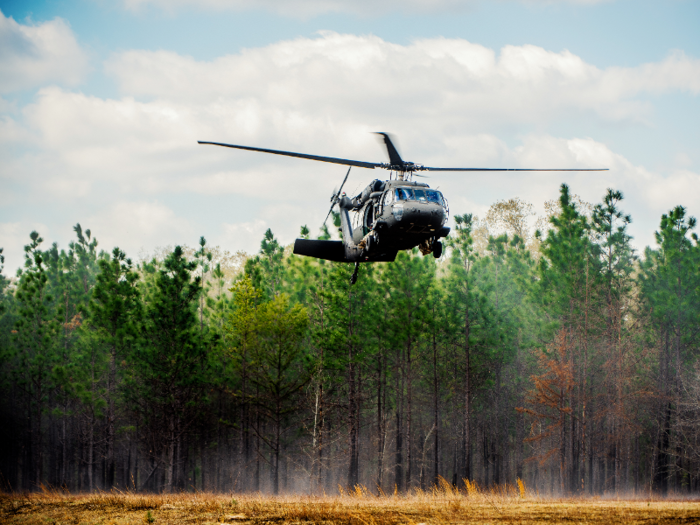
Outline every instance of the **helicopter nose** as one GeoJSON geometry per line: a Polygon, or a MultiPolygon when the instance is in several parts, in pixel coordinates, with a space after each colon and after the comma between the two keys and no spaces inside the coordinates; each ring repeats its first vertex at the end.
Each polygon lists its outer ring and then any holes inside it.
{"type": "Polygon", "coordinates": [[[406,231],[417,233],[428,233],[436,231],[440,229],[444,220],[444,210],[441,206],[425,205],[418,205],[404,210],[404,214],[402,224],[406,231]]]}

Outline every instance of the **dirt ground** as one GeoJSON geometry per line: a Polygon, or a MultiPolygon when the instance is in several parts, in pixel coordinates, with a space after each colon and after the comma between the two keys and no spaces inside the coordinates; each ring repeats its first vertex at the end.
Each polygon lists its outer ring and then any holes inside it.
{"type": "Polygon", "coordinates": [[[75,495],[56,491],[28,494],[0,494],[0,524],[103,524],[107,525],[146,524],[199,524],[232,523],[242,524],[343,523],[364,524],[509,523],[525,524],[536,523],[640,523],[649,524],[672,523],[700,523],[700,502],[677,499],[554,499],[519,493],[515,490],[500,492],[439,492],[375,497],[360,489],[337,496],[279,496],[196,493],[153,495],[112,492],[75,495]]]}

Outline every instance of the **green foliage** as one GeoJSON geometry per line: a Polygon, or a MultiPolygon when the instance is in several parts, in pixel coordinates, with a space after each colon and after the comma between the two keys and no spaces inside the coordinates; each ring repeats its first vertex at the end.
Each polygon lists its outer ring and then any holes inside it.
{"type": "MultiPolygon", "coordinates": [[[[632,470],[632,449],[654,468],[647,481],[655,486],[677,474],[677,489],[695,487],[693,449],[700,433],[685,399],[693,389],[700,339],[700,249],[693,219],[679,206],[661,218],[656,247],[637,260],[627,228],[632,219],[621,210],[622,193],[609,189],[587,217],[584,204],[564,184],[546,238],[526,245],[525,203],[512,199],[489,211],[492,222],[510,233],[491,237],[486,223],[469,214],[458,215],[443,258],[422,257],[417,250],[399,253],[394,263],[360,264],[358,284],[349,286],[353,266],[292,255],[267,229],[257,255],[246,260],[245,273],[231,287],[204,236],[191,252],[177,246],[165,258],[134,266],[123,251],[98,252],[98,241],[78,224],[67,252],[54,245],[44,252],[40,235],[32,231],[24,268],[12,284],[0,274],[0,389],[4,416],[19,437],[0,437],[22,462],[0,459],[0,468],[22,469],[22,487],[29,489],[40,479],[90,490],[119,484],[115,463],[139,464],[140,474],[128,485],[151,490],[280,490],[291,470],[303,471],[311,490],[329,490],[337,479],[352,485],[370,479],[380,487],[427,487],[438,476],[479,478],[479,483],[502,483],[508,471],[520,478],[538,470],[524,459],[536,456],[557,473],[561,491],[579,490],[581,480],[608,488],[632,470]]],[[[299,236],[310,239],[309,227],[301,227],[299,236]]],[[[319,238],[332,238],[325,225],[319,238]]]]}
{"type": "Polygon", "coordinates": [[[202,340],[199,333],[196,313],[198,300],[201,292],[201,276],[191,277],[197,263],[186,261],[181,247],[177,246],[164,262],[157,274],[154,287],[146,298],[141,340],[130,356],[132,365],[133,395],[139,398],[138,402],[141,406],[145,400],[154,407],[164,410],[167,416],[175,417],[176,412],[192,408],[199,400],[196,396],[206,383],[207,349],[213,344],[213,340],[202,340]]]}
{"type": "Polygon", "coordinates": [[[57,362],[56,343],[59,326],[55,314],[53,297],[48,292],[48,278],[44,261],[45,255],[38,249],[43,240],[36,231],[30,234],[31,243],[25,247],[25,269],[15,294],[17,305],[17,320],[14,328],[15,338],[15,353],[14,358],[16,366],[13,370],[16,383],[27,397],[27,402],[32,406],[31,410],[41,410],[52,385],[51,371],[57,362]]]}
{"type": "MultiPolygon", "coordinates": [[[[9,358],[12,332],[15,323],[14,312],[14,297],[12,293],[8,293],[8,289],[10,285],[10,281],[2,274],[4,261],[3,248],[0,248],[0,367],[2,367],[4,362],[9,358]]],[[[3,386],[0,380],[0,388],[3,386]]]]}
{"type": "Polygon", "coordinates": [[[269,298],[279,292],[282,278],[283,248],[275,237],[269,228],[265,233],[262,241],[259,255],[246,261],[245,270],[245,274],[250,277],[255,287],[263,291],[265,297],[269,298]]]}
{"type": "Polygon", "coordinates": [[[290,305],[288,296],[282,294],[260,305],[257,314],[257,319],[259,342],[254,347],[252,358],[252,380],[268,398],[258,400],[266,409],[268,413],[275,413],[277,417],[295,409],[293,402],[295,396],[308,381],[311,367],[304,349],[303,342],[308,324],[308,315],[305,308],[298,304],[290,305]]]}
{"type": "MultiPolygon", "coordinates": [[[[259,344],[259,338],[260,324],[258,310],[261,294],[253,285],[250,277],[245,277],[240,281],[235,283],[231,290],[233,294],[233,309],[223,327],[226,336],[225,345],[225,353],[230,358],[236,377],[248,380],[249,370],[253,359],[253,353],[259,344]]],[[[233,391],[240,397],[247,397],[248,392],[242,385],[233,391]]]]}
{"type": "Polygon", "coordinates": [[[691,231],[696,227],[696,218],[686,217],[686,209],[679,206],[662,216],[659,230],[655,234],[658,250],[647,248],[639,276],[640,293],[655,329],[654,336],[665,344],[673,346],[677,366],[696,355],[687,353],[699,343],[700,337],[697,328],[700,324],[700,248],[697,235],[691,231]]]}
{"type": "Polygon", "coordinates": [[[571,324],[579,316],[592,280],[596,279],[600,264],[597,258],[597,248],[589,238],[590,226],[586,217],[580,213],[575,202],[571,199],[568,186],[562,183],[560,199],[561,213],[551,217],[552,227],[542,245],[541,249],[543,256],[540,262],[540,296],[546,308],[553,312],[558,320],[566,324],[571,324]]]}
{"type": "Polygon", "coordinates": [[[100,338],[105,344],[121,354],[134,342],[137,336],[141,310],[141,299],[139,290],[137,286],[139,277],[132,267],[132,263],[119,248],[115,248],[112,253],[112,260],[103,259],[99,261],[99,270],[90,303],[90,326],[97,330],[100,338]]]}

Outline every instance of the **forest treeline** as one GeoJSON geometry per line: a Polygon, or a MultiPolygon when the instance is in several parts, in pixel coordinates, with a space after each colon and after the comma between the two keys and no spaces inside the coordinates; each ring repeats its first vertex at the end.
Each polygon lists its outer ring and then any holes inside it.
{"type": "Polygon", "coordinates": [[[694,221],[680,205],[661,217],[655,247],[636,254],[627,231],[631,218],[622,211],[622,194],[609,189],[597,205],[582,203],[563,185],[558,202],[550,202],[534,233],[532,206],[517,199],[495,203],[485,218],[458,215],[441,260],[402,251],[394,262],[361,266],[358,284],[349,286],[353,266],[294,256],[267,231],[258,252],[233,276],[202,237],[196,250],[179,247],[135,264],[118,248],[100,252],[96,238],[76,224],[75,239],[66,250],[47,245],[36,231],[29,236],[24,267],[13,279],[0,279],[0,482],[6,490],[34,490],[47,485],[82,491],[116,488],[143,491],[241,491],[326,493],[360,484],[377,493],[429,488],[441,477],[459,486],[465,478],[486,486],[521,480],[542,494],[583,494],[624,492],[697,493],[700,488],[700,249],[694,221]]]}

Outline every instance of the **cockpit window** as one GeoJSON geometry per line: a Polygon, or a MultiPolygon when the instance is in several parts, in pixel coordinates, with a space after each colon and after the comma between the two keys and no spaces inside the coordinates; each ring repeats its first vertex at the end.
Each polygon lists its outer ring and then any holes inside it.
{"type": "Polygon", "coordinates": [[[397,201],[406,200],[412,200],[414,199],[413,194],[413,190],[409,188],[399,188],[395,189],[395,196],[397,201]]]}
{"type": "Polygon", "coordinates": [[[439,191],[433,190],[425,190],[427,200],[430,202],[433,202],[444,206],[444,204],[441,193],[439,191]]]}
{"type": "Polygon", "coordinates": [[[395,198],[397,201],[406,200],[416,200],[420,202],[432,202],[444,206],[444,202],[441,193],[436,190],[428,189],[396,188],[395,191],[395,198]]]}

